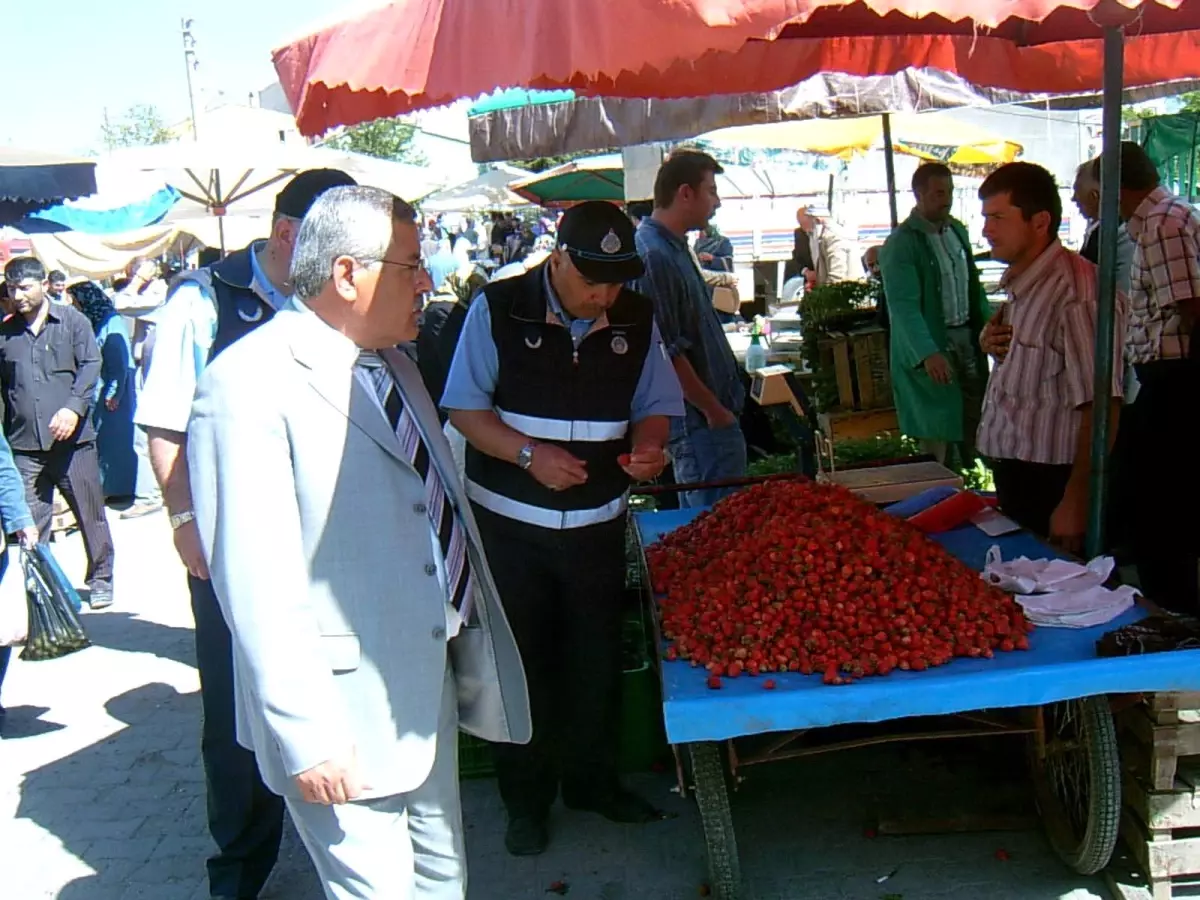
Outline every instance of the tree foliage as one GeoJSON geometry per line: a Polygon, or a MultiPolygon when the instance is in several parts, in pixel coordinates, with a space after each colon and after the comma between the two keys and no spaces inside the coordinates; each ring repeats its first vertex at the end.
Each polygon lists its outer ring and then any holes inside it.
{"type": "Polygon", "coordinates": [[[161,114],[155,106],[148,104],[138,104],[129,108],[116,121],[110,121],[106,118],[101,128],[101,140],[108,149],[155,145],[171,142],[174,138],[161,114]]]}
{"type": "Polygon", "coordinates": [[[569,162],[595,155],[595,151],[582,151],[554,156],[539,157],[523,160],[513,160],[511,164],[518,167],[526,169],[534,173],[540,173],[569,162]]]}
{"type": "Polygon", "coordinates": [[[420,165],[426,161],[423,154],[412,146],[416,133],[416,128],[395,118],[382,118],[347,128],[325,142],[325,146],[388,160],[420,165]]]}

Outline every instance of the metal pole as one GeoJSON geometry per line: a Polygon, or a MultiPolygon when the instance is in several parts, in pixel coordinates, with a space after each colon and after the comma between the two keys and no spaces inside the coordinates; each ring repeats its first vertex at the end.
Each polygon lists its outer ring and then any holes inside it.
{"type": "Polygon", "coordinates": [[[1104,32],[1104,78],[1103,145],[1101,167],[1100,241],[1099,253],[1098,294],[1092,422],[1091,473],[1087,541],[1088,558],[1102,554],[1105,546],[1106,489],[1109,451],[1110,403],[1113,367],[1116,289],[1117,235],[1119,224],[1119,206],[1122,90],[1123,84],[1123,31],[1117,27],[1105,27],[1104,32]]]}
{"type": "Polygon", "coordinates": [[[894,154],[890,113],[882,113],[882,120],[886,175],[891,221],[891,225],[894,230],[899,224],[894,154]]]}
{"type": "Polygon", "coordinates": [[[1197,144],[1198,130],[1200,130],[1200,115],[1196,115],[1193,123],[1193,127],[1191,145],[1188,158],[1188,190],[1187,199],[1191,202],[1196,198],[1196,176],[1197,144]]]}
{"type": "Polygon", "coordinates": [[[181,17],[181,32],[185,65],[185,71],[193,135],[193,139],[198,141],[198,125],[197,121],[192,78],[192,70],[195,63],[195,40],[190,30],[193,20],[181,17]]]}

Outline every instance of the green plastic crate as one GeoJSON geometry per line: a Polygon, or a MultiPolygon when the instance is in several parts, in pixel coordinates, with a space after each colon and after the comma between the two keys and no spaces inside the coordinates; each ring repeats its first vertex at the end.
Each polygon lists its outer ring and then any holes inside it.
{"type": "MultiPolygon", "coordinates": [[[[618,749],[618,767],[623,772],[648,772],[668,754],[663,725],[660,689],[655,663],[651,655],[643,607],[640,602],[630,610],[623,625],[623,671],[621,681],[620,731],[618,749]]],[[[495,769],[491,745],[487,742],[460,731],[458,748],[460,779],[477,779],[494,777],[495,769]]]]}
{"type": "Polygon", "coordinates": [[[494,777],[495,769],[491,746],[488,742],[464,732],[459,732],[458,740],[459,773],[461,779],[477,779],[494,777]]]}

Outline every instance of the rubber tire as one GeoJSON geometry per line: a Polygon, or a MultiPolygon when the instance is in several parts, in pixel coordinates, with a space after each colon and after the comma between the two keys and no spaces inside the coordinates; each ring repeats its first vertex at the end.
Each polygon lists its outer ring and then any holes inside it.
{"type": "Polygon", "coordinates": [[[1069,846],[1065,835],[1051,824],[1052,812],[1049,817],[1043,803],[1055,801],[1049,786],[1035,764],[1034,778],[1044,782],[1038,785],[1038,802],[1042,809],[1047,835],[1052,847],[1066,865],[1081,875],[1093,875],[1103,870],[1109,863],[1118,839],[1122,800],[1120,760],[1115,728],[1107,697],[1099,696],[1066,701],[1078,705],[1080,751],[1087,755],[1089,779],[1089,802],[1088,821],[1083,838],[1074,846],[1069,846]]]}
{"type": "Polygon", "coordinates": [[[695,795],[701,818],[708,858],[711,896],[719,900],[746,900],[742,891],[740,865],[729,800],[727,781],[719,743],[704,742],[688,744],[695,795]]]}

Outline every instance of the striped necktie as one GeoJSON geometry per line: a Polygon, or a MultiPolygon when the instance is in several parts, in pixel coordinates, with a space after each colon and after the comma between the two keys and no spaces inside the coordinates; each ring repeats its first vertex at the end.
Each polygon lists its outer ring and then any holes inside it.
{"type": "Polygon", "coordinates": [[[425,483],[426,507],[430,524],[438,538],[446,568],[448,593],[451,603],[464,622],[468,621],[473,585],[473,577],[468,557],[465,531],[456,516],[436,467],[432,465],[426,444],[395,383],[389,369],[377,354],[365,351],[360,354],[358,364],[368,375],[389,422],[399,441],[405,455],[425,483]]]}

